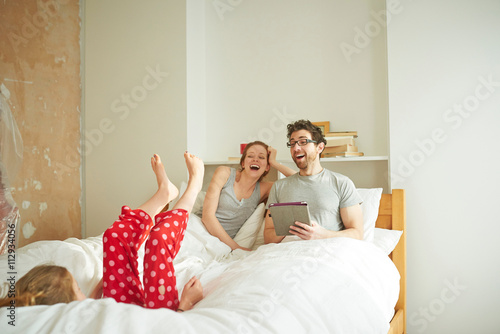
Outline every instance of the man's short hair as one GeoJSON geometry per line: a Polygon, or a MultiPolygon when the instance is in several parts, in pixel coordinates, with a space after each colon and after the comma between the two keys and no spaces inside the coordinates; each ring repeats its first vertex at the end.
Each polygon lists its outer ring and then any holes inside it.
{"type": "Polygon", "coordinates": [[[301,130],[305,130],[311,133],[311,139],[317,142],[316,145],[322,142],[326,145],[327,143],[326,139],[325,139],[323,134],[321,128],[313,124],[308,120],[301,119],[303,120],[298,120],[294,122],[287,125],[287,139],[290,140],[292,133],[301,130]]]}

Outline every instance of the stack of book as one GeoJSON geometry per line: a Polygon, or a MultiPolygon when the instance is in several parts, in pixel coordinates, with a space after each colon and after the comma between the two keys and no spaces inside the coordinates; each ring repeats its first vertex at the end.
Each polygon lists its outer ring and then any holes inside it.
{"type": "Polygon", "coordinates": [[[328,132],[324,135],[327,142],[324,150],[321,155],[322,158],[335,157],[343,157],[362,156],[365,154],[362,152],[358,152],[358,148],[355,144],[355,140],[353,139],[358,138],[357,131],[345,131],[343,132],[328,132]]]}

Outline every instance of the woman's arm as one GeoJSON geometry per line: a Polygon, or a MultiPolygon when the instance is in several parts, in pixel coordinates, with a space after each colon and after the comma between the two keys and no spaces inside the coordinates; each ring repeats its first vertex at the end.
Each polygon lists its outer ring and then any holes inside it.
{"type": "Polygon", "coordinates": [[[209,186],[206,194],[203,206],[202,221],[210,234],[218,238],[233,250],[238,248],[246,250],[251,250],[240,246],[229,236],[220,223],[215,215],[218,205],[222,189],[229,177],[231,168],[222,166],[216,169],[209,186]]]}
{"type": "Polygon", "coordinates": [[[296,173],[293,169],[277,162],[276,160],[277,150],[269,145],[268,149],[269,159],[270,166],[276,169],[280,172],[287,177],[292,175],[296,173]]]}

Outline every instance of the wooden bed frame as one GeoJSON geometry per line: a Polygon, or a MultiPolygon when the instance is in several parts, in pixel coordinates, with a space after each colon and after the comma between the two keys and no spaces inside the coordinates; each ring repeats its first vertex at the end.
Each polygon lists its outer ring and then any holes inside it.
{"type": "Polygon", "coordinates": [[[402,334],[406,333],[406,248],[406,216],[405,193],[403,189],[393,189],[391,194],[382,194],[379,210],[379,214],[375,227],[403,231],[398,244],[390,255],[401,276],[400,283],[400,289],[399,298],[395,308],[395,314],[390,324],[390,328],[388,334],[402,334]]]}

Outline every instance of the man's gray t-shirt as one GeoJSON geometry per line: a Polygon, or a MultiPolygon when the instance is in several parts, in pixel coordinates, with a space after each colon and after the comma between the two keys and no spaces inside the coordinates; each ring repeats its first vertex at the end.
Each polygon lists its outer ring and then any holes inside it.
{"type": "Polygon", "coordinates": [[[267,203],[267,209],[270,203],[294,202],[303,201],[308,203],[311,219],[328,230],[339,231],[345,229],[340,216],[340,209],[362,203],[362,200],[357,191],[353,183],[347,176],[324,169],[319,174],[308,176],[302,176],[297,173],[284,179],[281,179],[275,182],[271,190],[267,203]]]}

